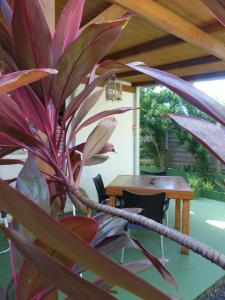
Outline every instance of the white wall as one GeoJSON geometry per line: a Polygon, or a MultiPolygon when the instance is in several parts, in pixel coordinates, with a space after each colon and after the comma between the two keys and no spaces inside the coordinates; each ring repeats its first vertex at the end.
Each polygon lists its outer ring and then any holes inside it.
{"type": "MultiPolygon", "coordinates": [[[[97,200],[97,195],[92,178],[99,173],[102,175],[103,179],[105,185],[109,184],[117,175],[122,174],[134,174],[134,134],[133,130],[134,120],[134,111],[130,111],[120,115],[114,115],[118,122],[117,126],[112,135],[109,142],[113,144],[117,153],[109,153],[110,158],[105,162],[101,164],[94,166],[89,166],[84,169],[81,180],[81,185],[86,191],[91,199],[97,200]]],[[[105,92],[99,101],[96,105],[91,111],[91,115],[103,110],[113,109],[113,108],[125,106],[134,107],[135,94],[123,92],[123,98],[122,102],[107,102],[105,99],[105,92]]],[[[94,127],[95,126],[90,126],[83,130],[78,137],[77,143],[83,142],[94,127]]]]}

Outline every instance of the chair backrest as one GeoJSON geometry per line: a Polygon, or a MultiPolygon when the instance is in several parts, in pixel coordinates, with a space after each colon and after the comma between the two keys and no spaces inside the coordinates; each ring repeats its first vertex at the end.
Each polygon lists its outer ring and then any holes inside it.
{"type": "Polygon", "coordinates": [[[142,171],[141,169],[141,175],[149,175],[162,176],[166,176],[167,174],[167,172],[165,171],[156,172],[142,171]]]}
{"type": "Polygon", "coordinates": [[[162,223],[164,216],[165,193],[161,193],[146,195],[142,195],[134,193],[129,192],[125,190],[123,191],[124,207],[128,208],[131,207],[142,208],[143,210],[140,214],[144,216],[152,219],[160,223],[162,223]]]}
{"type": "Polygon", "coordinates": [[[93,179],[96,189],[98,196],[99,201],[100,203],[107,199],[108,199],[102,178],[100,174],[97,175],[97,176],[93,178],[93,179]]]}

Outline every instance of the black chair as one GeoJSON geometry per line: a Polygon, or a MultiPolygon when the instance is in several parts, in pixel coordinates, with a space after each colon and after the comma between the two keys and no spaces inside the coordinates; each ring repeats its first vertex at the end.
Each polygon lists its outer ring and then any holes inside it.
{"type": "MultiPolygon", "coordinates": [[[[160,176],[167,176],[167,172],[165,171],[154,172],[144,171],[141,170],[141,175],[145,175],[160,176]]],[[[166,217],[165,215],[166,219],[166,224],[168,227],[168,213],[169,203],[170,199],[168,198],[167,198],[165,203],[166,217]]]]}
{"type": "MultiPolygon", "coordinates": [[[[153,220],[162,224],[165,216],[166,210],[166,205],[165,193],[151,194],[146,194],[142,195],[133,193],[126,191],[124,191],[123,194],[124,204],[124,208],[129,208],[134,207],[143,209],[140,215],[142,215],[153,220]]],[[[161,235],[160,234],[161,244],[161,255],[163,259],[164,257],[163,236],[161,235]]],[[[123,263],[124,252],[123,248],[121,260],[120,262],[123,263]]],[[[136,225],[136,227],[143,228],[139,225],[136,225]]],[[[130,225],[128,225],[129,229],[130,225]]]]}
{"type": "MultiPolygon", "coordinates": [[[[104,204],[108,204],[109,200],[107,193],[106,195],[106,190],[103,182],[102,177],[99,173],[97,176],[93,178],[93,179],[96,189],[98,196],[99,203],[104,204]]],[[[116,207],[117,207],[121,208],[122,204],[122,197],[117,198],[118,202],[117,200],[116,207]]]]}

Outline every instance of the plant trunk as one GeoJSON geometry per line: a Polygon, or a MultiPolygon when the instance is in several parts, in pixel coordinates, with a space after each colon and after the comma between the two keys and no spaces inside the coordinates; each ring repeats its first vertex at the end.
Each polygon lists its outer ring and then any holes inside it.
{"type": "Polygon", "coordinates": [[[81,195],[78,191],[71,187],[69,193],[71,200],[76,207],[78,199],[83,205],[85,205],[90,208],[100,211],[119,217],[123,218],[133,223],[141,225],[146,228],[151,230],[172,240],[182,245],[199,254],[210,261],[219,266],[223,269],[225,269],[225,255],[221,254],[216,250],[201,242],[186,235],[157,222],[140,215],[130,213],[125,211],[126,210],[119,209],[105,205],[100,204],[81,195]]]}

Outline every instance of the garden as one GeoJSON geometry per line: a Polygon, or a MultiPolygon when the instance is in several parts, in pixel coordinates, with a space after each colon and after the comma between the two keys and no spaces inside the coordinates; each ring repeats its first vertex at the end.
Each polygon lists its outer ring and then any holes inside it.
{"type": "Polygon", "coordinates": [[[203,197],[221,201],[225,201],[225,169],[223,165],[210,154],[211,153],[189,133],[167,118],[166,114],[173,113],[180,113],[186,115],[192,115],[213,122],[212,118],[207,115],[192,105],[170,90],[161,86],[142,88],[140,92],[140,173],[144,174],[150,172],[156,173],[166,171],[167,175],[174,176],[181,176],[185,178],[194,191],[196,198],[203,197]],[[178,167],[174,161],[173,157],[180,163],[178,167]]]}

